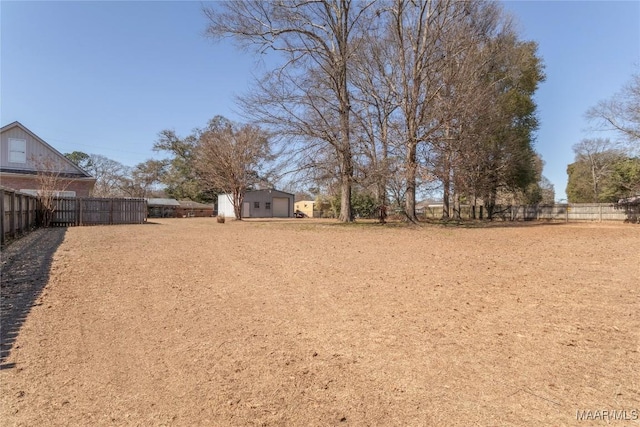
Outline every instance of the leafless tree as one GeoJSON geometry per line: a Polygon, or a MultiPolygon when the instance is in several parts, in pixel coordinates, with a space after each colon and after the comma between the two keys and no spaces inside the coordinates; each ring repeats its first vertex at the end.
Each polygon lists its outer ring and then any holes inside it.
{"type": "Polygon", "coordinates": [[[452,19],[452,10],[456,8],[456,1],[402,0],[394,0],[389,10],[388,34],[392,53],[391,61],[399,67],[397,78],[392,85],[402,113],[401,135],[405,159],[403,169],[405,175],[404,180],[406,184],[405,199],[405,213],[409,220],[416,221],[415,205],[416,201],[416,185],[419,165],[417,155],[419,144],[425,142],[428,138],[439,126],[433,114],[434,104],[441,85],[438,79],[444,63],[439,44],[449,23],[452,19]]]}
{"type": "Polygon", "coordinates": [[[398,143],[399,137],[397,129],[399,122],[397,113],[400,106],[395,87],[399,68],[393,58],[389,34],[385,31],[389,26],[385,14],[376,20],[376,25],[372,24],[368,33],[362,35],[364,44],[368,48],[359,50],[352,64],[351,76],[353,92],[352,101],[354,140],[354,156],[356,171],[356,179],[362,187],[371,189],[379,206],[384,206],[389,203],[387,193],[390,177],[400,172],[394,159],[399,151],[398,143]]]}
{"type": "Polygon", "coordinates": [[[587,111],[586,117],[594,123],[598,129],[613,130],[619,133],[632,149],[638,150],[640,146],[640,74],[636,74],[632,78],[631,82],[624,87],[621,91],[608,100],[602,101],[587,111]]]}
{"type": "Polygon", "coordinates": [[[87,162],[85,168],[96,180],[94,187],[91,193],[92,197],[120,197],[124,194],[123,189],[124,180],[129,176],[130,172],[129,168],[119,162],[98,154],[90,154],[87,162]]]}
{"type": "Polygon", "coordinates": [[[340,221],[351,221],[353,217],[351,210],[351,190],[354,172],[351,133],[351,99],[348,70],[354,54],[359,48],[357,35],[367,30],[367,16],[375,1],[329,0],[305,1],[235,1],[205,8],[204,11],[209,20],[208,35],[216,39],[225,36],[234,37],[243,47],[253,47],[263,53],[270,50],[278,51],[286,62],[279,68],[269,73],[256,88],[255,95],[245,98],[244,102],[254,118],[277,129],[280,133],[302,139],[311,144],[316,144],[320,141],[333,147],[339,168],[341,188],[341,202],[340,221]]]}
{"type": "Polygon", "coordinates": [[[156,187],[162,180],[162,178],[168,166],[168,161],[164,160],[158,160],[150,159],[138,164],[130,170],[130,174],[122,179],[120,185],[120,190],[129,197],[137,197],[141,198],[154,197],[154,195],[161,193],[156,187]]]}
{"type": "Polygon", "coordinates": [[[219,189],[231,195],[236,219],[242,219],[242,204],[245,192],[253,185],[260,181],[259,172],[264,162],[270,160],[269,136],[265,131],[254,125],[239,125],[221,117],[216,117],[210,121],[207,128],[199,132],[198,144],[195,151],[195,167],[201,180],[210,188],[219,189]]]}
{"type": "Polygon", "coordinates": [[[44,157],[31,158],[36,167],[37,195],[40,207],[41,223],[44,228],[49,227],[56,211],[57,207],[56,198],[60,196],[75,180],[73,176],[64,172],[62,167],[59,162],[52,158],[44,157]]]}

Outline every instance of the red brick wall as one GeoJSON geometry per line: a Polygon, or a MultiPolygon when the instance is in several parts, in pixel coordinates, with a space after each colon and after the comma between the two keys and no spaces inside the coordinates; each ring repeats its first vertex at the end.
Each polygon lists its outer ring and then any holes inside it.
{"type": "MultiPolygon", "coordinates": [[[[35,177],[13,176],[3,175],[0,178],[0,185],[17,190],[26,189],[38,189],[38,183],[35,177]]],[[[71,191],[76,191],[76,197],[89,197],[91,189],[93,188],[94,182],[92,181],[83,181],[80,180],[76,181],[72,181],[65,189],[63,184],[60,190],[71,191]]],[[[66,183],[68,181],[60,180],[66,183]]]]}

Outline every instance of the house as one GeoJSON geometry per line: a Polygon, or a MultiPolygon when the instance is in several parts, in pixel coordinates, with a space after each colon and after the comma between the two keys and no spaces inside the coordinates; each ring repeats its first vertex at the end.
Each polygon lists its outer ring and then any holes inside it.
{"type": "Polygon", "coordinates": [[[294,208],[296,212],[301,212],[308,217],[313,217],[314,215],[314,207],[316,202],[314,201],[305,200],[296,202],[294,208]]]}
{"type": "MultiPolygon", "coordinates": [[[[246,192],[243,200],[242,213],[242,218],[270,218],[274,217],[283,218],[289,218],[294,216],[294,194],[287,193],[273,189],[267,190],[256,190],[246,192]]],[[[231,218],[235,217],[233,206],[233,198],[231,194],[220,194],[218,197],[218,215],[223,215],[231,218]]]]}
{"type": "Polygon", "coordinates": [[[147,198],[147,216],[150,218],[174,218],[178,216],[177,211],[180,206],[180,202],[174,199],[162,198],[147,198]]]}
{"type": "Polygon", "coordinates": [[[188,200],[181,200],[178,207],[176,212],[178,217],[212,217],[214,214],[214,206],[188,200]]]}
{"type": "Polygon", "coordinates": [[[40,176],[45,172],[58,177],[49,181],[54,188],[46,188],[67,197],[89,197],[90,193],[94,186],[96,179],[76,165],[55,149],[20,123],[16,121],[5,126],[0,129],[1,142],[0,149],[0,185],[27,193],[33,194],[42,189],[40,176]]]}

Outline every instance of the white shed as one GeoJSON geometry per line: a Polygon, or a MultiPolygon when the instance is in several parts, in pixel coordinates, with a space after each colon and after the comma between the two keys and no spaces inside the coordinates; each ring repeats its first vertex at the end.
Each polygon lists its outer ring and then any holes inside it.
{"type": "MultiPolygon", "coordinates": [[[[293,217],[294,209],[294,194],[288,193],[273,189],[267,190],[259,190],[249,191],[245,194],[242,209],[242,218],[270,218],[274,217],[283,218],[288,218],[293,217]]],[[[233,198],[231,194],[220,194],[218,197],[218,215],[223,215],[231,218],[235,217],[233,206],[233,198]]]]}

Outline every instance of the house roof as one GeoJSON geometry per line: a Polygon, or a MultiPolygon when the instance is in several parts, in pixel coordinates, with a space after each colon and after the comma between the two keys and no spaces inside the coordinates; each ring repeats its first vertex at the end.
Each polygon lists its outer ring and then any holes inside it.
{"type": "MultiPolygon", "coordinates": [[[[63,161],[67,163],[73,168],[78,171],[78,173],[85,177],[90,178],[93,176],[87,172],[74,163],[57,150],[18,121],[15,121],[0,128],[0,133],[7,131],[15,127],[19,127],[23,131],[39,142],[60,157],[63,161]]],[[[5,170],[5,172],[9,172],[9,170],[5,170]]]]}
{"type": "Polygon", "coordinates": [[[147,205],[150,206],[173,206],[177,207],[181,205],[180,204],[177,200],[173,199],[165,198],[148,198],[147,201],[147,205]]]}
{"type": "Polygon", "coordinates": [[[188,200],[180,200],[179,204],[181,208],[194,209],[213,209],[213,205],[210,205],[197,202],[188,200]]]}

